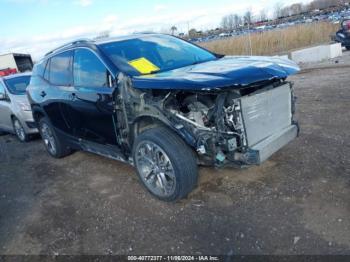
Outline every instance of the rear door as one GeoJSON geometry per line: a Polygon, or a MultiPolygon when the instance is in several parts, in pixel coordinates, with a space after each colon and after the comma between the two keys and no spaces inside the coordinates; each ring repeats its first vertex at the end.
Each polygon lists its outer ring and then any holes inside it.
{"type": "MultiPolygon", "coordinates": [[[[9,131],[13,129],[12,126],[11,115],[10,104],[11,102],[9,98],[5,100],[0,100],[0,129],[3,130],[9,131]]],[[[0,93],[2,94],[6,94],[6,89],[3,82],[0,81],[0,93]]]]}
{"type": "Polygon", "coordinates": [[[69,111],[64,113],[69,115],[69,123],[74,126],[77,136],[81,139],[105,145],[117,145],[115,126],[116,120],[113,112],[114,108],[113,97],[112,78],[107,68],[100,58],[95,53],[88,49],[84,48],[79,48],[75,50],[73,64],[73,73],[74,91],[71,97],[71,101],[69,111]]]}
{"type": "Polygon", "coordinates": [[[69,125],[68,120],[69,116],[62,113],[62,108],[67,104],[71,103],[71,97],[74,90],[72,83],[72,67],[73,51],[67,51],[51,57],[46,67],[44,78],[46,82],[45,88],[44,88],[38,92],[41,97],[41,102],[43,106],[45,113],[49,116],[50,121],[57,130],[64,134],[73,135],[74,133],[73,127],[69,125]]]}

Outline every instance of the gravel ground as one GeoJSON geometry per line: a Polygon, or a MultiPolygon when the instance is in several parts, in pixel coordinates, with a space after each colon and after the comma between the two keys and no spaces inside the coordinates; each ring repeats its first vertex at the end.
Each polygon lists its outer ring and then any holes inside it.
{"type": "Polygon", "coordinates": [[[271,159],[261,166],[243,170],[201,168],[199,186],[188,198],[174,204],[163,203],[152,198],[141,186],[132,167],[109,159],[83,152],[78,152],[62,160],[51,159],[46,153],[40,138],[22,145],[11,135],[0,136],[0,254],[202,254],[350,254],[350,73],[350,54],[346,53],[341,59],[329,61],[315,65],[305,65],[303,72],[292,78],[298,98],[298,117],[301,128],[300,137],[274,155],[271,159]]]}

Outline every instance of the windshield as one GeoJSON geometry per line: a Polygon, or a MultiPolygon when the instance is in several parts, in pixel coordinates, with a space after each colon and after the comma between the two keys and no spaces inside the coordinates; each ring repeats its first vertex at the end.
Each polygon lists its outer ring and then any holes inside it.
{"type": "Polygon", "coordinates": [[[30,76],[20,76],[22,77],[18,77],[5,80],[5,83],[9,92],[14,95],[23,95],[26,93],[26,89],[30,81],[30,76]]]}
{"type": "Polygon", "coordinates": [[[216,58],[212,53],[180,39],[166,35],[148,35],[148,36],[116,42],[108,43],[100,45],[103,51],[119,68],[121,70],[132,75],[149,74],[167,71],[195,64],[215,60],[216,58]]]}

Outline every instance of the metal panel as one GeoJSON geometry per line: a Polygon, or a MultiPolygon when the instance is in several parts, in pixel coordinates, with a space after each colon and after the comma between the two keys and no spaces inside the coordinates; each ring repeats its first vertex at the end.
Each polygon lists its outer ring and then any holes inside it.
{"type": "Polygon", "coordinates": [[[254,150],[258,151],[259,155],[259,161],[258,165],[265,161],[273,154],[289,143],[291,141],[296,138],[298,133],[298,129],[296,125],[292,125],[278,132],[259,143],[252,148],[254,150]]]}
{"type": "Polygon", "coordinates": [[[291,105],[291,90],[289,84],[287,84],[282,86],[263,92],[241,98],[242,111],[246,132],[247,134],[248,146],[253,146],[268,137],[286,128],[291,125],[292,118],[291,105]]]}
{"type": "Polygon", "coordinates": [[[14,58],[13,54],[7,54],[5,55],[0,55],[0,69],[13,68],[17,70],[18,70],[17,65],[14,58]]]}

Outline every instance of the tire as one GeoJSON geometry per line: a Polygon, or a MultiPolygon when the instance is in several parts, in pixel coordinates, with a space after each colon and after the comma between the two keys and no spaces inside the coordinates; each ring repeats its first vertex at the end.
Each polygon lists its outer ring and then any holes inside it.
{"type": "Polygon", "coordinates": [[[23,143],[28,142],[30,138],[28,134],[26,134],[22,124],[21,123],[16,117],[13,117],[12,120],[13,129],[15,134],[19,141],[23,143]]]}
{"type": "Polygon", "coordinates": [[[58,137],[53,127],[50,122],[44,117],[39,120],[39,131],[42,138],[44,142],[45,147],[47,151],[52,157],[57,158],[62,158],[70,154],[71,154],[71,152],[70,148],[65,145],[58,137]]]}
{"type": "Polygon", "coordinates": [[[133,154],[134,162],[139,178],[148,191],[154,196],[162,201],[171,202],[184,198],[193,190],[197,183],[198,173],[197,159],[195,154],[187,144],[175,133],[163,127],[157,127],[145,131],[137,137],[133,147],[133,154]]]}
{"type": "Polygon", "coordinates": [[[346,49],[349,50],[350,50],[350,46],[346,46],[346,49]]]}

